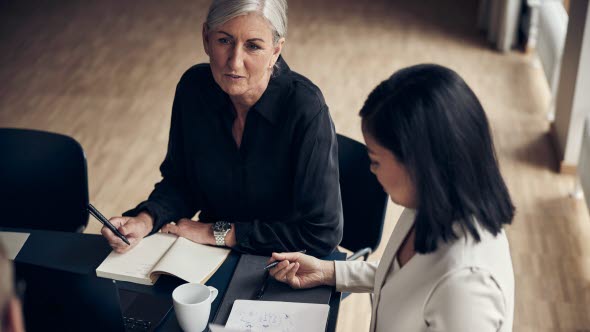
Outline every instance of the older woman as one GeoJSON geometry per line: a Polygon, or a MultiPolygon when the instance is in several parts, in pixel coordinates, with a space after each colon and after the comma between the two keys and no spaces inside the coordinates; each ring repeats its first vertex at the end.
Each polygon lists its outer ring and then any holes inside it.
{"type": "Polygon", "coordinates": [[[401,70],[379,85],[370,95],[361,112],[363,133],[371,162],[371,170],[394,202],[406,208],[396,225],[379,264],[364,262],[328,262],[298,253],[273,254],[272,260],[282,260],[270,273],[277,279],[299,289],[321,285],[334,285],[341,291],[375,293],[370,331],[496,331],[505,332],[512,331],[514,303],[514,278],[508,242],[502,227],[512,221],[514,210],[509,194],[499,171],[486,116],[476,96],[455,72],[437,65],[420,65],[401,70]]]}
{"type": "Polygon", "coordinates": [[[145,236],[159,230],[185,237],[199,243],[231,247],[244,252],[264,253],[289,250],[306,250],[314,255],[326,255],[338,245],[342,235],[342,216],[337,163],[337,145],[334,127],[321,92],[312,82],[291,70],[280,56],[287,29],[286,0],[213,0],[202,33],[204,49],[210,60],[209,64],[196,65],[185,73],[178,84],[172,110],[171,128],[167,155],[160,168],[163,179],[157,184],[148,199],[120,217],[110,219],[131,242],[129,247],[105,227],[101,231],[116,252],[126,252],[145,236]],[[199,211],[199,221],[189,220],[199,211]]]}

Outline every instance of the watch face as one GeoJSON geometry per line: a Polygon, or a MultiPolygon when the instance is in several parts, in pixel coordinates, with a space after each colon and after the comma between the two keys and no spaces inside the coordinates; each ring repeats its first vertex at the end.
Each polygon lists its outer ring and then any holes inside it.
{"type": "Polygon", "coordinates": [[[218,232],[222,232],[230,229],[231,228],[231,224],[229,222],[221,221],[217,221],[213,226],[213,231],[218,232]]]}

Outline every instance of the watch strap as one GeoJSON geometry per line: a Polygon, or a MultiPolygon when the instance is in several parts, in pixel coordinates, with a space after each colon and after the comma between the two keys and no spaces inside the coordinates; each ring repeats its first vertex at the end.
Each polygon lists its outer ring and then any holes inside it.
{"type": "MultiPolygon", "coordinates": [[[[218,246],[226,246],[225,239],[226,235],[228,234],[231,229],[231,224],[228,223],[226,224],[229,224],[229,228],[220,231],[216,231],[214,226],[214,230],[213,232],[215,240],[215,244],[218,246]]],[[[224,223],[226,222],[216,222],[216,224],[219,223],[224,223]]]]}

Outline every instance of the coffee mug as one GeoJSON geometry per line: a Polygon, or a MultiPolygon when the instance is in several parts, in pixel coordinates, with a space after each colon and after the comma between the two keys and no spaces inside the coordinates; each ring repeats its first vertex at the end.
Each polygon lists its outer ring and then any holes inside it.
{"type": "Polygon", "coordinates": [[[185,332],[200,332],[206,329],[209,318],[211,308],[211,304],[218,295],[218,290],[214,287],[202,285],[197,283],[187,283],[177,287],[172,294],[176,316],[180,326],[185,332]]]}

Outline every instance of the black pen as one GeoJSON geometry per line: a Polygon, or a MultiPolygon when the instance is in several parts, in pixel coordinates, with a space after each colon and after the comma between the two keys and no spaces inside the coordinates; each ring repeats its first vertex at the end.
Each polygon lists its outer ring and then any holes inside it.
{"type": "Polygon", "coordinates": [[[264,278],[261,286],[257,292],[254,297],[255,300],[259,300],[262,298],[269,280],[269,273],[267,269],[264,274],[264,278]]]}
{"type": "Polygon", "coordinates": [[[108,228],[116,235],[127,244],[130,245],[130,243],[126,237],[118,231],[118,229],[107,220],[93,205],[89,203],[88,206],[88,211],[100,222],[105,226],[108,228]]]}
{"type": "MultiPolygon", "coordinates": [[[[274,267],[280,263],[281,262],[283,261],[275,261],[271,263],[264,267],[264,270],[268,270],[274,267]]],[[[304,250],[297,251],[300,253],[305,254],[306,252],[305,248],[304,250]]]]}

